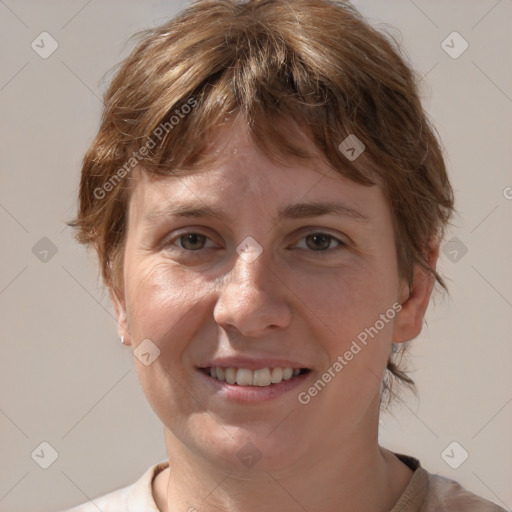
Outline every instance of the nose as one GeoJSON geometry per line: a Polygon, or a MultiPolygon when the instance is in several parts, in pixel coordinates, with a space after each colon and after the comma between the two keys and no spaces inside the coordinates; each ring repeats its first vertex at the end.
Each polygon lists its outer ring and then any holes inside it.
{"type": "Polygon", "coordinates": [[[271,267],[264,251],[256,260],[249,262],[238,256],[234,265],[224,279],[214,311],[214,317],[218,325],[227,330],[234,328],[246,337],[259,337],[278,327],[284,328],[289,325],[291,318],[291,313],[289,301],[290,291],[282,276],[278,276],[277,270],[271,267]]]}

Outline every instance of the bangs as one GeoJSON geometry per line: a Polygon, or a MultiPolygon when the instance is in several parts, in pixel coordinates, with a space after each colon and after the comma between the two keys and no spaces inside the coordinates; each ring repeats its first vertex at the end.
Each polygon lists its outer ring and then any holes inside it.
{"type": "Polygon", "coordinates": [[[264,156],[286,167],[292,158],[309,159],[316,157],[323,159],[334,171],[360,184],[369,185],[376,184],[371,178],[376,169],[368,151],[355,161],[346,158],[338,147],[351,134],[368,143],[368,134],[362,131],[360,96],[348,101],[346,92],[328,83],[312,69],[286,44],[260,28],[256,31],[238,34],[238,49],[232,49],[228,34],[208,58],[217,63],[216,71],[205,76],[204,57],[201,69],[194,69],[193,58],[188,62],[187,72],[178,76],[178,71],[172,70],[177,76],[175,81],[169,82],[169,73],[160,69],[157,76],[166,76],[161,85],[153,83],[147,95],[139,95],[145,98],[144,115],[138,119],[139,130],[135,129],[126,156],[138,152],[142,146],[152,147],[140,164],[144,171],[158,176],[179,175],[207,168],[221,156],[213,141],[220,130],[233,124],[246,127],[254,143],[264,156]]]}

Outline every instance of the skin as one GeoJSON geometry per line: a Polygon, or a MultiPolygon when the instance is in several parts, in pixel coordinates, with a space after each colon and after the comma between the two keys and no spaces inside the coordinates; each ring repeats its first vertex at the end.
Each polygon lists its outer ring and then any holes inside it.
{"type": "MultiPolygon", "coordinates": [[[[162,471],[153,482],[153,494],[160,511],[241,511],[390,511],[411,479],[412,471],[390,452],[378,445],[378,425],[381,382],[392,344],[407,341],[419,335],[433,285],[433,277],[417,268],[410,288],[402,281],[398,269],[390,208],[380,185],[368,187],[353,182],[332,171],[322,159],[290,160],[286,167],[270,161],[258,151],[243,127],[232,126],[218,131],[215,144],[223,158],[206,170],[183,176],[152,180],[140,173],[130,201],[123,273],[123,290],[111,291],[120,333],[135,350],[148,337],[162,353],[149,367],[134,359],[146,398],[162,422],[171,471],[162,471]],[[240,404],[224,399],[204,385],[195,366],[209,358],[230,355],[283,358],[303,362],[312,370],[301,388],[264,403],[240,404]],[[401,311],[306,405],[299,404],[297,394],[311,386],[350,346],[359,333],[376,322],[395,302],[402,305],[401,311]],[[342,214],[276,221],[272,218],[281,207],[298,202],[342,202],[367,216],[366,222],[342,214]],[[164,216],[151,225],[144,222],[146,213],[185,200],[224,210],[229,219],[164,216]],[[237,255],[236,247],[250,235],[264,250],[251,264],[237,255]],[[251,469],[242,465],[236,454],[250,440],[263,456],[251,469]],[[184,233],[198,233],[206,237],[183,239],[184,233]],[[314,239],[314,233],[324,233],[334,238],[314,239]]],[[[431,248],[429,263],[435,265],[438,247],[431,248]]]]}

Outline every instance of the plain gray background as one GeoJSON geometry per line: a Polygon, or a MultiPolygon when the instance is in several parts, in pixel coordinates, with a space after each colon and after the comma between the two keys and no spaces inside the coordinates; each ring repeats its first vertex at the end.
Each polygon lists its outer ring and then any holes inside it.
{"type": "MultiPolygon", "coordinates": [[[[0,426],[1,438],[0,512],[57,511],[135,481],[149,466],[166,457],[161,424],[145,401],[137,380],[131,349],[121,346],[107,294],[102,291],[94,257],[76,244],[64,222],[74,217],[81,158],[97,131],[107,71],[129,52],[128,37],[136,31],[164,22],[187,3],[178,1],[65,0],[0,0],[1,73],[0,78],[1,145],[0,220],[0,296],[1,318],[0,426]],[[59,43],[56,51],[44,60],[30,45],[45,30],[59,43]],[[59,454],[48,470],[39,467],[52,453],[46,442],[59,454]]],[[[428,470],[455,479],[471,490],[509,509],[512,505],[512,379],[511,375],[512,251],[511,235],[512,189],[511,161],[512,62],[512,0],[362,0],[354,4],[374,23],[390,23],[404,46],[414,67],[424,76],[422,94],[427,109],[442,137],[460,214],[446,239],[457,238],[443,247],[440,268],[451,289],[451,299],[438,293],[427,316],[428,327],[412,345],[410,362],[421,398],[406,397],[381,419],[381,443],[388,448],[418,457],[428,470]],[[441,47],[445,38],[453,54],[465,43],[452,33],[456,30],[470,47],[456,59],[441,47]],[[456,470],[449,466],[461,461],[464,449],[470,455],[456,470]]]]}

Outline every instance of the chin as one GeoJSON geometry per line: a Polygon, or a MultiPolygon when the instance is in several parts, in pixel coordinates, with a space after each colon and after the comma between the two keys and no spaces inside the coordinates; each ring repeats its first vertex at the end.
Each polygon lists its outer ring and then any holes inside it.
{"type": "Polygon", "coordinates": [[[299,448],[305,445],[300,443],[297,432],[276,424],[272,426],[267,423],[263,425],[243,427],[239,426],[227,425],[222,426],[226,434],[219,439],[203,438],[205,445],[197,448],[215,464],[220,465],[224,469],[231,472],[235,471],[248,472],[273,472],[284,471],[297,464],[300,456],[299,448]]]}

